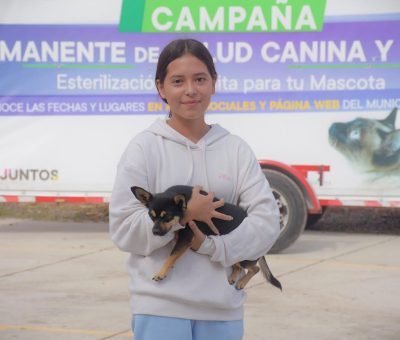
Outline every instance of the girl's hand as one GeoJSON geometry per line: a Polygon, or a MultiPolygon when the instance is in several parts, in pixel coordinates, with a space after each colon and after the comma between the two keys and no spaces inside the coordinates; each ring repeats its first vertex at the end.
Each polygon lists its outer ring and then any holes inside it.
{"type": "Polygon", "coordinates": [[[195,220],[200,221],[206,223],[215,234],[219,236],[219,232],[212,221],[212,218],[216,218],[228,221],[233,219],[232,217],[216,211],[216,209],[221,207],[225,204],[223,199],[214,202],[214,193],[209,193],[206,195],[200,194],[201,187],[196,185],[193,189],[191,198],[187,204],[187,209],[181,222],[182,226],[190,221],[195,220]]]}
{"type": "Polygon", "coordinates": [[[204,241],[206,237],[197,226],[195,222],[193,221],[191,221],[188,223],[193,232],[193,237],[191,245],[191,249],[195,251],[197,251],[200,247],[204,241]]]}

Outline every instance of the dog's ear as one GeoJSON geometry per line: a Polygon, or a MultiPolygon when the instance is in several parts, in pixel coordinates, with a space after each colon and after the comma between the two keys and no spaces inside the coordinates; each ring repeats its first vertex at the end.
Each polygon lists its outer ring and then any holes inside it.
{"type": "Polygon", "coordinates": [[[186,210],[186,200],[185,196],[181,194],[178,194],[174,196],[174,200],[175,204],[182,208],[182,210],[186,210]]]}
{"type": "Polygon", "coordinates": [[[140,187],[134,186],[130,188],[135,197],[143,204],[147,207],[149,206],[149,204],[153,198],[153,195],[149,192],[140,187]]]}

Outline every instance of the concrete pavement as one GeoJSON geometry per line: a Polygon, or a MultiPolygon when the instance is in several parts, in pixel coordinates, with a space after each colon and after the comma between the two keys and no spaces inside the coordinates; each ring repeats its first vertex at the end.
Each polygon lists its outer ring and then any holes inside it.
{"type": "MultiPolygon", "coordinates": [[[[248,298],[246,304],[245,327],[245,340],[292,339],[400,339],[400,236],[331,233],[306,231],[294,245],[281,254],[268,256],[268,263],[283,285],[283,293],[263,281],[261,275],[252,280],[247,288],[248,298]]],[[[40,222],[0,219],[0,339],[83,339],[131,339],[129,306],[127,289],[128,281],[125,267],[126,255],[115,248],[111,242],[104,223],[76,223],[40,222]]]]}

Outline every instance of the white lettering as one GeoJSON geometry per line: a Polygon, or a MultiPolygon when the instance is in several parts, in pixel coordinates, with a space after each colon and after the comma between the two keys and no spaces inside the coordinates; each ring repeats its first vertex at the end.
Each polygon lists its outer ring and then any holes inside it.
{"type": "Polygon", "coordinates": [[[236,24],[240,24],[241,23],[245,20],[246,16],[246,12],[243,7],[237,6],[231,6],[233,7],[229,7],[229,23],[228,27],[230,31],[234,31],[235,29],[236,24]]]}
{"type": "Polygon", "coordinates": [[[269,54],[269,50],[272,49],[276,51],[280,51],[280,47],[278,43],[274,42],[271,41],[266,43],[262,46],[261,53],[263,60],[269,63],[273,63],[278,61],[280,57],[279,53],[277,53],[272,56],[269,54]]]}
{"type": "Polygon", "coordinates": [[[386,62],[387,60],[387,55],[389,50],[393,44],[395,42],[392,40],[388,40],[384,46],[382,43],[383,42],[379,40],[375,40],[375,43],[380,53],[380,58],[382,62],[386,62]]]}
{"type": "Polygon", "coordinates": [[[362,62],[366,62],[366,58],[362,45],[360,41],[354,41],[352,45],[351,46],[348,57],[348,62],[352,62],[353,61],[358,60],[362,62]]]}
{"type": "Polygon", "coordinates": [[[325,74],[319,78],[311,74],[310,79],[310,89],[313,90],[381,90],[385,89],[386,83],[384,78],[375,78],[374,76],[370,76],[367,78],[328,78],[325,74]]]}
{"type": "Polygon", "coordinates": [[[285,6],[254,6],[247,8],[240,6],[219,6],[210,13],[206,6],[200,6],[195,9],[188,6],[182,6],[176,13],[170,8],[166,6],[157,7],[151,15],[151,21],[155,30],[160,31],[174,30],[179,31],[185,30],[194,31],[238,31],[268,31],[269,24],[272,31],[285,30],[291,31],[295,30],[297,31],[305,29],[316,30],[317,26],[310,6],[306,5],[302,6],[299,12],[293,13],[293,7],[285,2],[285,6]]]}
{"type": "Polygon", "coordinates": [[[255,28],[259,28],[260,30],[265,31],[268,29],[262,9],[260,6],[255,6],[253,10],[249,19],[249,21],[246,28],[247,31],[251,31],[255,29],[255,28]]]}
{"type": "Polygon", "coordinates": [[[31,60],[36,62],[40,62],[40,57],[35,44],[33,41],[29,41],[26,46],[24,55],[23,56],[23,60],[31,60]]]}
{"type": "Polygon", "coordinates": [[[211,31],[223,31],[224,23],[224,8],[222,7],[218,7],[218,8],[213,19],[211,19],[209,15],[206,7],[200,7],[199,11],[200,23],[200,31],[206,31],[207,29],[211,31]]]}
{"type": "Polygon", "coordinates": [[[176,26],[176,30],[178,31],[182,31],[183,28],[186,27],[191,31],[193,31],[196,29],[192,16],[191,12],[189,7],[185,6],[183,6],[181,11],[176,26]]]}
{"type": "Polygon", "coordinates": [[[2,40],[0,42],[0,61],[21,61],[21,49],[22,51],[21,45],[21,41],[16,41],[11,50],[9,48],[7,45],[6,41],[2,40]]]}
{"type": "Polygon", "coordinates": [[[41,62],[68,63],[97,62],[102,63],[106,62],[121,63],[126,63],[125,52],[125,42],[114,42],[100,41],[96,42],[66,41],[51,41],[53,42],[42,41],[37,43],[34,41],[27,41],[23,46],[21,41],[15,41],[13,45],[9,47],[5,41],[0,41],[0,61],[29,62],[41,62]]]}
{"type": "Polygon", "coordinates": [[[309,5],[306,5],[302,7],[302,8],[295,27],[295,30],[301,30],[305,27],[307,26],[312,30],[316,30],[316,23],[313,14],[309,5]]]}
{"type": "Polygon", "coordinates": [[[355,61],[366,62],[366,58],[361,41],[355,41],[351,43],[344,41],[334,42],[336,41],[313,41],[309,42],[303,41],[298,42],[288,41],[281,47],[277,42],[269,41],[261,47],[261,55],[264,61],[270,63],[279,62],[283,63],[288,62],[300,63],[311,62],[319,63],[328,62],[345,62],[350,63],[355,61]]]}
{"type": "Polygon", "coordinates": [[[278,24],[280,23],[284,28],[288,30],[291,29],[292,21],[292,6],[285,6],[285,13],[283,14],[278,6],[272,6],[271,19],[271,29],[274,30],[278,30],[279,28],[278,24]]]}
{"type": "Polygon", "coordinates": [[[166,31],[172,27],[172,22],[168,20],[165,24],[161,24],[159,20],[159,16],[162,14],[166,15],[167,17],[171,17],[173,14],[171,10],[167,7],[158,7],[152,14],[151,18],[153,26],[158,30],[161,31],[166,31]]]}

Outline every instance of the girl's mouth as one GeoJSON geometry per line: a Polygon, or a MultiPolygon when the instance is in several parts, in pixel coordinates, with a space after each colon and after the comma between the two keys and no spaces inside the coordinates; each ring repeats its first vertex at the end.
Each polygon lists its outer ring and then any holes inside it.
{"type": "Polygon", "coordinates": [[[193,107],[198,105],[199,103],[199,101],[186,101],[182,103],[184,105],[189,107],[193,107]]]}

